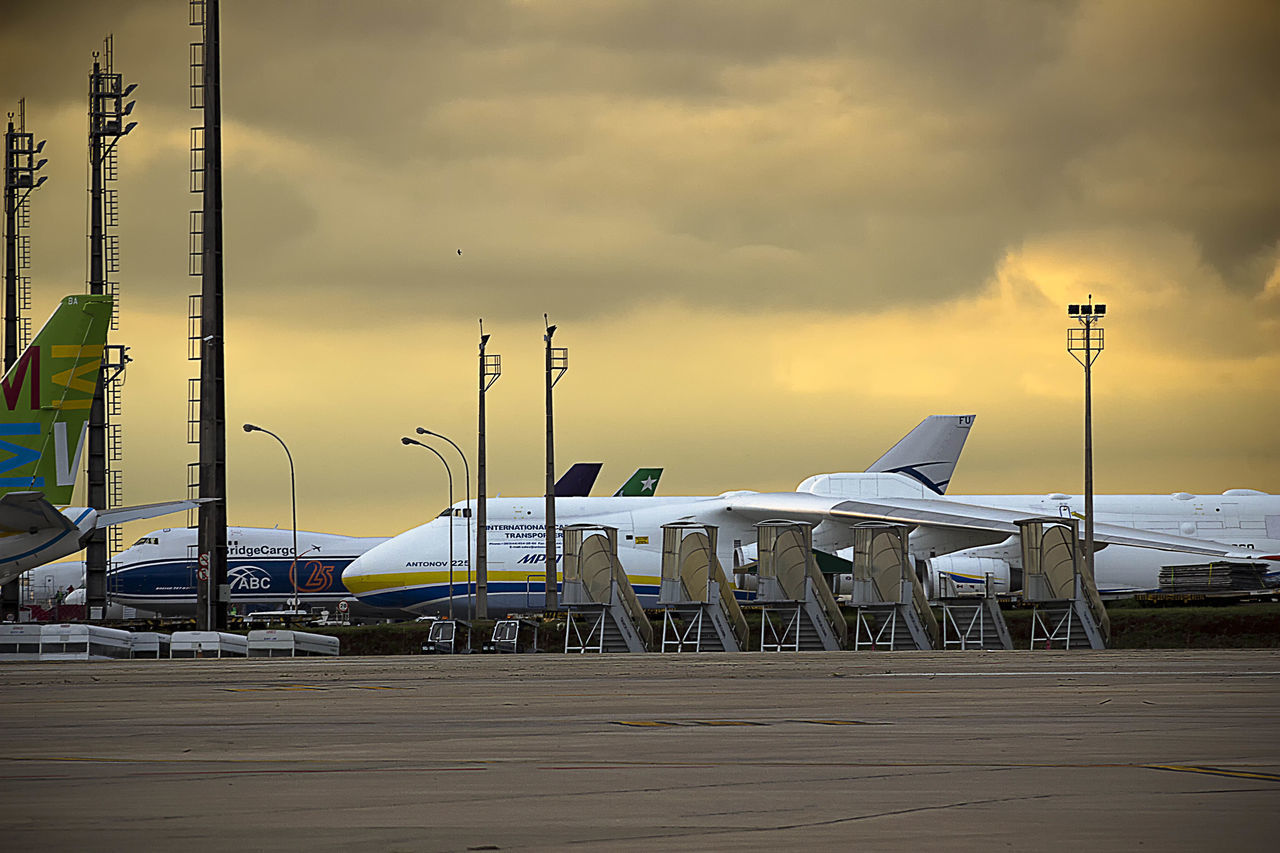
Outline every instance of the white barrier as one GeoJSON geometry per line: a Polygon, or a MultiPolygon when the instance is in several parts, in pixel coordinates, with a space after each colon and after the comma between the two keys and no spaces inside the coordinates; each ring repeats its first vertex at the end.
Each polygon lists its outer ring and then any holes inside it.
{"type": "Polygon", "coordinates": [[[46,624],[41,628],[40,643],[40,660],[102,660],[127,659],[131,657],[132,645],[129,632],[122,630],[86,624],[46,624]]]}
{"type": "Polygon", "coordinates": [[[131,634],[132,652],[132,657],[136,659],[169,658],[170,654],[171,640],[170,635],[156,632],[139,632],[131,634]]]}
{"type": "Polygon", "coordinates": [[[339,656],[340,641],[337,637],[305,632],[279,629],[263,629],[250,631],[248,635],[248,657],[328,656],[339,656]]]}
{"type": "Polygon", "coordinates": [[[10,624],[0,625],[0,659],[8,661],[17,661],[24,660],[31,661],[38,660],[40,654],[41,628],[40,624],[10,624]]]}
{"type": "Polygon", "coordinates": [[[243,635],[211,631],[184,631],[171,634],[170,658],[201,658],[246,657],[248,650],[247,640],[243,635]]]}

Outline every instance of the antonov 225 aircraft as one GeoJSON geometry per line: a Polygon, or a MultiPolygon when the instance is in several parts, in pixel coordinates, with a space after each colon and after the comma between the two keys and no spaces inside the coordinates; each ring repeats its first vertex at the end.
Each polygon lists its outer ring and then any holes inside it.
{"type": "MultiPolygon", "coordinates": [[[[753,521],[789,517],[786,506],[763,512],[735,510],[735,501],[758,495],[747,491],[707,497],[655,497],[641,503],[629,498],[557,498],[557,519],[566,524],[589,522],[618,527],[621,560],[643,602],[652,603],[660,584],[661,525],[676,520],[695,520],[720,526],[721,561],[727,568],[750,558],[755,538],[753,521]]],[[[364,603],[377,608],[419,613],[440,611],[448,605],[448,515],[466,512],[465,502],[446,510],[439,518],[379,545],[351,564],[343,574],[344,584],[364,603]]],[[[495,612],[542,608],[545,567],[543,497],[488,500],[488,599],[495,612]]],[[[927,418],[862,474],[839,475],[897,482],[914,494],[944,495],[975,416],[934,416],[927,418]]],[[[454,530],[454,598],[465,594],[465,581],[458,582],[458,567],[466,571],[465,549],[454,530]]],[[[849,545],[847,531],[830,539],[816,539],[818,546],[832,552],[849,545]]],[[[965,542],[965,547],[986,542],[965,542]]],[[[782,498],[804,497],[789,493],[782,498]]]]}
{"type": "MultiPolygon", "coordinates": [[[[720,527],[718,557],[727,570],[754,552],[755,522],[778,518],[813,523],[815,549],[831,554],[849,553],[852,525],[872,521],[911,524],[910,555],[933,589],[944,579],[978,584],[989,571],[1001,590],[1020,589],[1021,570],[1016,521],[1035,516],[1064,516],[1082,512],[1082,498],[1064,495],[954,496],[942,494],[955,463],[936,463],[943,455],[929,452],[925,450],[860,473],[836,473],[809,477],[793,493],[728,492],[718,496],[656,498],[643,505],[608,498],[557,500],[557,522],[610,525],[619,529],[619,558],[644,606],[654,605],[660,584],[662,524],[691,520],[720,527]]],[[[1095,495],[1095,575],[1103,592],[1156,588],[1159,566],[1202,563],[1215,559],[1262,559],[1272,573],[1280,566],[1280,497],[1249,490],[1232,490],[1220,496],[1095,495]]],[[[420,613],[439,612],[447,602],[448,528],[437,519],[373,548],[344,571],[343,582],[361,601],[374,607],[420,613]]],[[[542,608],[545,573],[543,503],[541,498],[490,500],[489,603],[496,612],[542,608]]],[[[966,433],[971,417],[953,417],[966,433]]]]}
{"type": "Polygon", "coordinates": [[[3,408],[0,412],[0,529],[0,583],[8,582],[23,572],[79,551],[93,529],[163,515],[196,506],[197,501],[179,501],[104,510],[69,507],[87,434],[92,396],[101,377],[101,366],[113,302],[111,295],[75,295],[65,297],[40,331],[3,378],[3,408]]]}

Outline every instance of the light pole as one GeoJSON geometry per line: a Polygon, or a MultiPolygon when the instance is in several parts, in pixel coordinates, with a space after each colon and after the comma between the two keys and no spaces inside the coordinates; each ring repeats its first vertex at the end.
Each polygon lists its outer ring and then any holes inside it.
{"type": "Polygon", "coordinates": [[[552,338],[558,326],[550,324],[544,313],[545,332],[544,339],[545,345],[546,442],[545,531],[546,572],[544,600],[544,611],[554,611],[558,609],[557,574],[557,556],[555,503],[553,388],[567,370],[568,361],[567,348],[552,347],[552,338]]]}
{"type": "Polygon", "coordinates": [[[444,465],[448,477],[449,499],[449,542],[448,609],[449,619],[453,620],[453,551],[454,545],[453,538],[453,484],[451,470],[446,460],[435,448],[409,437],[402,437],[401,441],[405,446],[414,445],[424,448],[434,454],[444,465]]]}
{"type": "Polygon", "coordinates": [[[296,490],[294,466],[290,451],[284,441],[277,435],[269,430],[246,422],[243,426],[245,433],[262,432],[273,437],[280,443],[286,454],[288,460],[290,473],[292,523],[293,536],[292,541],[292,565],[291,574],[293,594],[290,604],[290,610],[296,611],[299,607],[296,570],[298,557],[297,544],[296,490]]]}
{"type": "Polygon", "coordinates": [[[1068,328],[1067,345],[1068,352],[1084,367],[1084,455],[1085,483],[1084,506],[1085,525],[1084,548],[1084,564],[1090,577],[1094,578],[1094,539],[1092,439],[1091,366],[1104,348],[1104,331],[1100,325],[1101,320],[1106,314],[1106,304],[1092,304],[1092,294],[1086,304],[1068,304],[1068,315],[1078,321],[1080,327],[1068,328]]]}
{"type": "Polygon", "coordinates": [[[487,458],[486,435],[486,393],[501,374],[501,360],[499,355],[485,353],[490,336],[484,333],[482,319],[480,323],[478,405],[476,505],[477,519],[476,538],[477,605],[479,616],[487,618],[488,543],[487,534],[487,458]]]}
{"type": "MultiPolygon", "coordinates": [[[[468,459],[458,445],[445,435],[418,426],[416,432],[420,435],[427,435],[439,438],[450,444],[461,458],[464,464],[464,473],[466,504],[464,512],[467,528],[467,574],[468,596],[468,620],[472,619],[472,561],[471,538],[471,512],[470,479],[468,459]]],[[[476,615],[480,618],[487,618],[487,612],[482,612],[477,608],[476,615]]]]}

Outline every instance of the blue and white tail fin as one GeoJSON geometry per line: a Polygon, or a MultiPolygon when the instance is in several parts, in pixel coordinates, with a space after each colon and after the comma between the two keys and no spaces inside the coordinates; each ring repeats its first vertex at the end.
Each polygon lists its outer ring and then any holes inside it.
{"type": "Polygon", "coordinates": [[[926,418],[887,452],[865,470],[869,473],[899,473],[912,477],[936,493],[945,494],[976,415],[933,415],[926,418]]]}

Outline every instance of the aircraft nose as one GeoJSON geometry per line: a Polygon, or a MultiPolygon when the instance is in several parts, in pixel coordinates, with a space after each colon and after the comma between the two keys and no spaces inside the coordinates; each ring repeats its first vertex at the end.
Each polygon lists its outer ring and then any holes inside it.
{"type": "Polygon", "coordinates": [[[376,558],[371,560],[375,548],[351,561],[343,571],[341,576],[342,582],[349,592],[358,597],[369,594],[378,588],[378,584],[374,578],[377,573],[375,567],[377,562],[376,558]]]}

